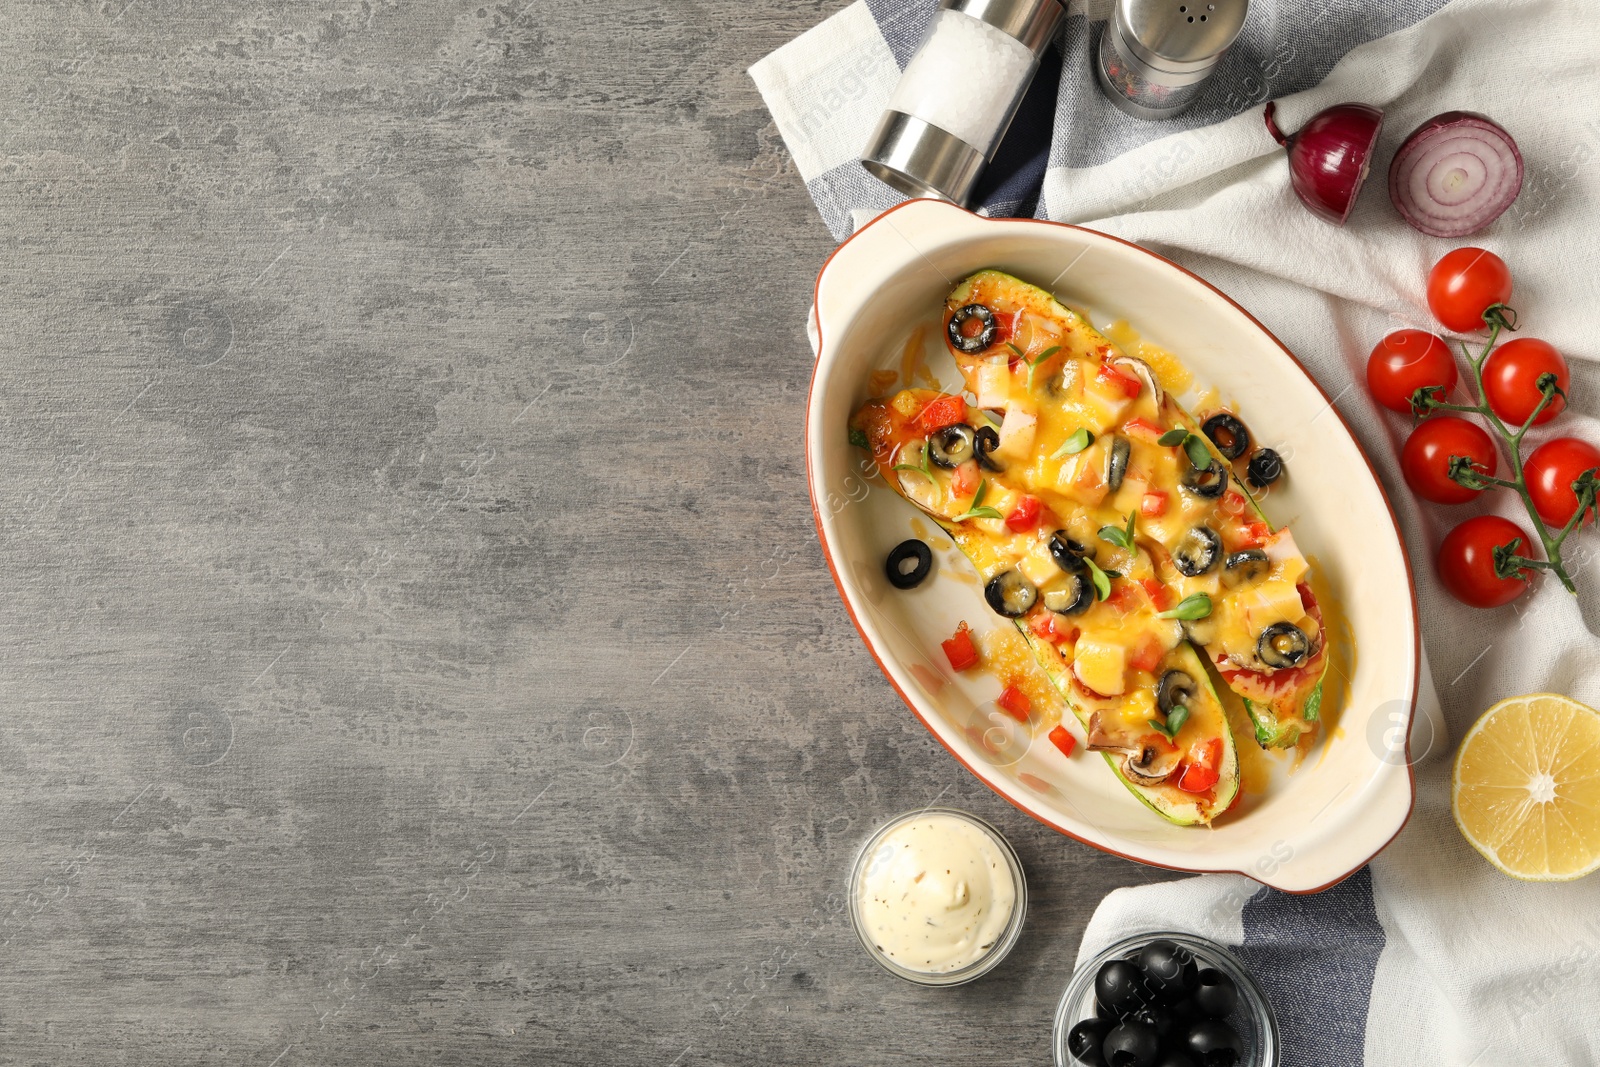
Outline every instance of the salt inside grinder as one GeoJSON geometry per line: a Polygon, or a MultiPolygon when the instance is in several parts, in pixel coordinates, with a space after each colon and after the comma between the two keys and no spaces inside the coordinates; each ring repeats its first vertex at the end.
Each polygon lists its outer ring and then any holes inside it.
{"type": "Polygon", "coordinates": [[[1103,28],[1096,60],[1097,79],[1106,96],[1123,111],[1141,119],[1162,119],[1178,115],[1196,99],[1205,81],[1238,36],[1248,11],[1248,0],[1118,0],[1103,28]]]}
{"type": "Polygon", "coordinates": [[[1041,55],[1053,39],[1064,12],[1059,0],[942,0],[922,42],[901,75],[885,112],[860,160],[867,171],[890,186],[913,197],[937,197],[965,206],[986,163],[991,159],[1035,75],[1041,55]]]}

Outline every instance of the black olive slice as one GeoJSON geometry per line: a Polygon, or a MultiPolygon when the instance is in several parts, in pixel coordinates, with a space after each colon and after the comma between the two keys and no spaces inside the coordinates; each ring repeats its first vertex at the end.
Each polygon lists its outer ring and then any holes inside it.
{"type": "Polygon", "coordinates": [[[1107,451],[1106,483],[1111,492],[1120,489],[1127,472],[1131,448],[1130,442],[1125,438],[1114,435],[1108,440],[1107,451]]]}
{"type": "Polygon", "coordinates": [[[903,541],[888,553],[885,565],[885,573],[891,585],[898,589],[910,589],[920,584],[931,571],[932,555],[930,548],[923,541],[914,538],[903,541]]]}
{"type": "Polygon", "coordinates": [[[1282,458],[1275,450],[1268,448],[1260,448],[1252,455],[1247,465],[1246,478],[1252,487],[1259,489],[1274,483],[1281,477],[1284,471],[1282,458]]]}
{"type": "Polygon", "coordinates": [[[929,458],[933,464],[948,469],[953,469],[976,455],[976,435],[971,426],[957,423],[940,429],[929,437],[929,458]]]}
{"type": "Polygon", "coordinates": [[[996,613],[1008,618],[1017,618],[1027,613],[1034,605],[1038,597],[1038,589],[1018,570],[1013,568],[1002,572],[990,579],[985,588],[985,597],[989,605],[996,613]]]}
{"type": "Polygon", "coordinates": [[[1270,568],[1270,562],[1266,553],[1259,549],[1247,549],[1227,555],[1224,565],[1223,584],[1230,588],[1254,581],[1266,575],[1270,568]]]}
{"type": "Polygon", "coordinates": [[[1074,539],[1064,530],[1056,530],[1052,535],[1048,546],[1052,558],[1061,569],[1069,573],[1076,573],[1085,569],[1082,559],[1094,557],[1095,549],[1091,546],[1087,546],[1074,539]]]}
{"type": "Polygon", "coordinates": [[[951,346],[964,354],[975,354],[983,351],[995,344],[998,334],[998,325],[994,313],[986,306],[974,303],[964,306],[953,313],[947,325],[947,333],[951,346]],[[983,327],[975,334],[969,336],[963,328],[965,324],[975,318],[983,327]]]}
{"type": "Polygon", "coordinates": [[[1169,715],[1174,707],[1187,705],[1193,698],[1195,691],[1195,681],[1187,672],[1180,670],[1169,670],[1163,674],[1157,685],[1156,700],[1159,710],[1165,715],[1169,715]]]}
{"type": "Polygon", "coordinates": [[[1212,416],[1206,420],[1202,426],[1202,430],[1224,457],[1231,461],[1237,459],[1249,451],[1252,439],[1250,433],[1244,424],[1232,414],[1224,412],[1212,416]]]}
{"type": "Polygon", "coordinates": [[[1306,660],[1310,651],[1310,643],[1306,634],[1296,626],[1285,622],[1278,622],[1266,628],[1258,638],[1257,653],[1262,662],[1273,668],[1290,668],[1298,666],[1306,660]]]}
{"type": "Polygon", "coordinates": [[[975,452],[979,465],[995,473],[1003,473],[1006,469],[1003,464],[992,458],[992,452],[999,446],[999,435],[995,429],[988,426],[977,428],[975,436],[975,452]]]}
{"type": "Polygon", "coordinates": [[[1193,466],[1185,456],[1186,469],[1180,478],[1181,486],[1201,497],[1209,499],[1220,497],[1226,489],[1228,482],[1227,468],[1222,464],[1213,461],[1207,469],[1201,470],[1193,466]]]}
{"type": "Polygon", "coordinates": [[[1173,549],[1172,556],[1175,566],[1183,576],[1193,577],[1206,573],[1216,564],[1222,553],[1222,540],[1216,532],[1205,526],[1196,526],[1189,530],[1173,549]]]}
{"type": "Polygon", "coordinates": [[[1067,588],[1052,590],[1045,593],[1043,598],[1045,607],[1052,612],[1067,616],[1080,614],[1088,609],[1094,603],[1095,597],[1094,589],[1086,574],[1082,570],[1070,574],[1067,588]]]}

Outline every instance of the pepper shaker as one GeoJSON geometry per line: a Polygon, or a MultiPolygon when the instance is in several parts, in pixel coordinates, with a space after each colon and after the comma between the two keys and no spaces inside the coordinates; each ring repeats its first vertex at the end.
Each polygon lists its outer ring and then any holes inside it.
{"type": "Polygon", "coordinates": [[[1035,75],[1042,54],[1054,38],[1064,13],[1060,0],[942,0],[921,44],[901,75],[878,126],[860,160],[865,169],[881,181],[912,197],[937,197],[965,206],[985,165],[991,159],[1035,75]]]}
{"type": "Polygon", "coordinates": [[[1140,119],[1170,119],[1188,107],[1242,28],[1248,9],[1248,0],[1117,0],[1114,10],[1103,26],[1096,64],[1097,79],[1104,93],[1121,110],[1140,119]]]}

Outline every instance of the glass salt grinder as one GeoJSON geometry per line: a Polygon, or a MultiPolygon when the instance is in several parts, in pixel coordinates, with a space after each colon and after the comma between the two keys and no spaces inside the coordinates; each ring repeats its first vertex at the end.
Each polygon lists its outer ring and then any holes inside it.
{"type": "Polygon", "coordinates": [[[1192,103],[1221,58],[1238,36],[1248,12],[1248,0],[1117,0],[1113,13],[1104,23],[1096,63],[1097,78],[1104,93],[1120,110],[1142,119],[1164,119],[1177,115],[1192,103]]]}
{"type": "Polygon", "coordinates": [[[1037,71],[1039,58],[1054,38],[1065,10],[1059,0],[942,0],[918,49],[901,75],[878,126],[860,160],[865,169],[884,183],[913,197],[938,197],[965,207],[986,163],[991,159],[1037,71]]]}

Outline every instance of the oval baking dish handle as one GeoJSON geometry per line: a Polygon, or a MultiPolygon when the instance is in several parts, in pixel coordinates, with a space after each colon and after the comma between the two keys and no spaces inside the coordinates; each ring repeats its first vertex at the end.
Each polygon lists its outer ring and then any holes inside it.
{"type": "MultiPolygon", "coordinates": [[[[889,277],[907,265],[924,264],[927,269],[944,274],[938,264],[940,250],[972,236],[992,221],[950,203],[932,199],[916,199],[889,209],[856,231],[827,259],[817,278],[812,319],[807,328],[814,353],[821,355],[823,341],[852,319],[889,277]]],[[[957,279],[944,277],[951,287],[957,279]]]]}

